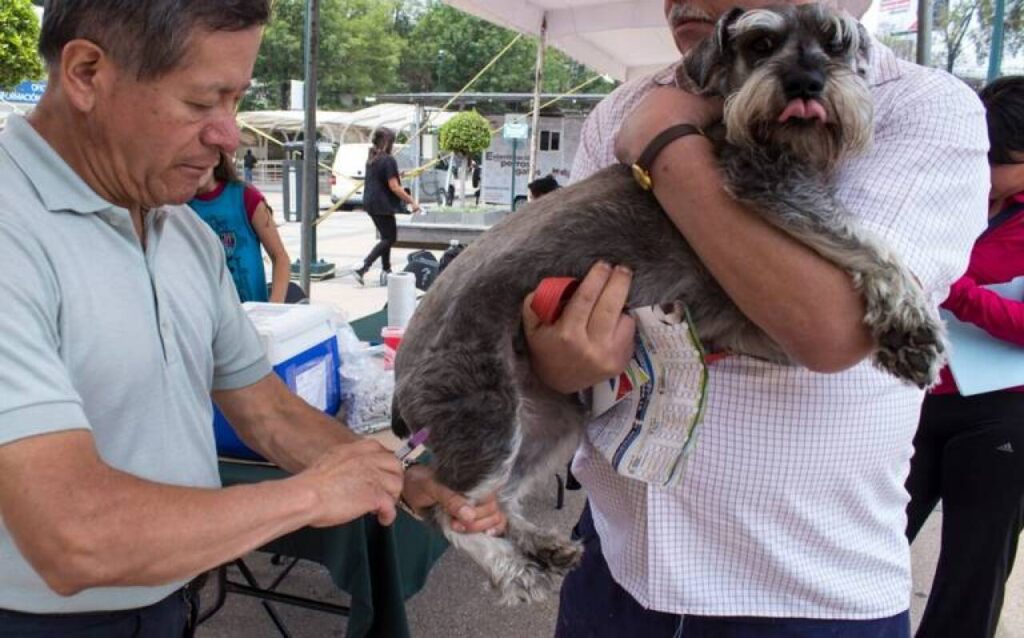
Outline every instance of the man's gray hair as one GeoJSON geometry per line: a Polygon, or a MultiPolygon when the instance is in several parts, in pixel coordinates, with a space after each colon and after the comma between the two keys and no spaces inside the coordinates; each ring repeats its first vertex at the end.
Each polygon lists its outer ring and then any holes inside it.
{"type": "Polygon", "coordinates": [[[139,80],[156,79],[174,69],[185,55],[192,37],[197,30],[218,31],[239,31],[264,24],[270,19],[270,0],[45,0],[39,48],[41,54],[51,69],[58,66],[64,46],[74,39],[86,39],[103,48],[119,65],[134,72],[139,80]]]}

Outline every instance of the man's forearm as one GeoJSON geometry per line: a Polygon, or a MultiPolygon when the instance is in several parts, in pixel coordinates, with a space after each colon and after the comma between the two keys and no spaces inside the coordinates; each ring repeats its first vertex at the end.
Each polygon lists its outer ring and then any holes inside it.
{"type": "Polygon", "coordinates": [[[242,437],[245,442],[276,464],[289,472],[297,473],[307,468],[327,449],[335,445],[354,442],[360,438],[342,423],[296,398],[282,405],[279,411],[266,416],[261,427],[255,427],[242,437]]]}
{"type": "Polygon", "coordinates": [[[672,221],[686,238],[718,282],[745,315],[772,337],[796,361],[816,371],[836,371],[851,366],[870,354],[874,345],[863,320],[864,305],[848,274],[732,199],[722,188],[722,180],[709,142],[701,137],[687,136],[666,147],[653,166],[655,194],[672,221]]]}
{"type": "Polygon", "coordinates": [[[80,492],[94,497],[74,499],[63,513],[64,521],[56,524],[60,531],[46,535],[45,543],[53,543],[53,547],[35,547],[33,564],[51,588],[67,596],[87,588],[106,586],[152,586],[183,580],[239,557],[284,534],[305,526],[312,518],[317,496],[297,478],[217,490],[177,487],[152,483],[106,467],[91,488],[80,492]]]}
{"type": "Polygon", "coordinates": [[[354,442],[360,438],[337,420],[312,407],[292,392],[277,375],[272,373],[252,385],[238,390],[216,391],[213,398],[244,443],[279,466],[292,473],[297,473],[308,467],[324,452],[335,445],[354,442]]]}

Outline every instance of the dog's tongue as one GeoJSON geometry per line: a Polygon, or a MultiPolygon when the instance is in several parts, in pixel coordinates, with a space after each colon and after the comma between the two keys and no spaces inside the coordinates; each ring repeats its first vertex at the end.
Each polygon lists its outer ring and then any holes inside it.
{"type": "Polygon", "coordinates": [[[813,99],[809,100],[800,99],[798,98],[790,101],[779,116],[778,121],[783,123],[792,118],[802,119],[806,120],[813,119],[818,119],[823,123],[827,122],[827,115],[825,109],[819,101],[813,99]]]}

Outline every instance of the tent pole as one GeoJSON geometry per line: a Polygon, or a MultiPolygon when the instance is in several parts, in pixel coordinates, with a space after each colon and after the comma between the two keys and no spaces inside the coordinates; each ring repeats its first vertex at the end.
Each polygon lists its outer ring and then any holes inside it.
{"type": "MultiPolygon", "coordinates": [[[[541,101],[541,90],[543,82],[543,72],[547,43],[547,16],[546,11],[542,17],[537,49],[533,103],[532,123],[531,123],[528,172],[527,183],[531,182],[536,178],[539,138],[539,121],[541,101]]],[[[513,166],[513,176],[515,173],[515,166],[513,166]]]]}
{"type": "Polygon", "coordinates": [[[307,0],[306,5],[305,38],[305,73],[304,96],[305,120],[304,124],[303,171],[304,182],[302,192],[301,211],[301,222],[300,285],[308,298],[311,294],[311,269],[314,248],[313,223],[319,205],[316,133],[318,32],[318,0],[307,0]]]}
{"type": "Polygon", "coordinates": [[[991,48],[989,58],[989,65],[987,75],[987,82],[990,83],[1000,76],[1003,51],[1005,8],[1005,0],[995,0],[995,6],[993,22],[993,32],[991,38],[991,48]]]}
{"type": "Polygon", "coordinates": [[[916,60],[917,64],[924,66],[930,66],[931,60],[932,12],[932,0],[918,0],[917,21],[917,33],[916,60]]]}

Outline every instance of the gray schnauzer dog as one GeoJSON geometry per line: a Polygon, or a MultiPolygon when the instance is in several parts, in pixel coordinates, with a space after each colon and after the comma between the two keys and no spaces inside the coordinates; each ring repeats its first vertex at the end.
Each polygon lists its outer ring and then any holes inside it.
{"type": "MultiPolygon", "coordinates": [[[[400,437],[427,427],[437,480],[475,499],[495,492],[510,521],[504,537],[454,534],[444,513],[437,509],[430,515],[453,545],[466,551],[485,569],[506,603],[541,599],[580,558],[580,546],[559,533],[539,529],[522,516],[519,500],[538,479],[549,480],[579,442],[587,415],[580,399],[550,390],[533,374],[520,322],[522,300],[547,276],[583,276],[596,261],[628,265],[634,273],[628,305],[685,304],[703,343],[712,350],[726,350],[785,364],[791,361],[772,339],[743,315],[709,273],[649,192],[640,189],[628,168],[616,165],[533,203],[502,221],[464,251],[438,278],[413,317],[397,356],[392,428],[400,437]]],[[[867,304],[864,320],[878,344],[875,365],[921,388],[935,381],[944,350],[942,325],[914,279],[890,248],[862,229],[835,198],[833,184],[836,165],[870,145],[873,125],[872,99],[863,77],[869,39],[856,20],[818,4],[748,11],[734,9],[720,20],[714,33],[680,64],[678,84],[702,94],[725,96],[724,123],[709,132],[729,192],[775,226],[847,271],[867,304]]]]}

